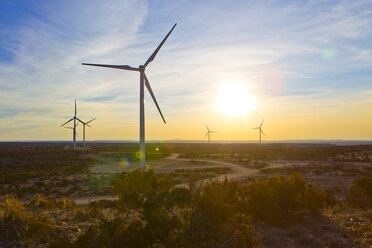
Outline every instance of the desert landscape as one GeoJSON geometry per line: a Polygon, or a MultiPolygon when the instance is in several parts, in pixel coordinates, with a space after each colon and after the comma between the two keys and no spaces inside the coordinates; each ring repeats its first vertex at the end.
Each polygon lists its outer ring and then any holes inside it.
{"type": "MultiPolygon", "coordinates": [[[[13,247],[16,243],[10,241],[18,237],[18,244],[43,247],[89,247],[92,242],[100,242],[104,245],[115,246],[108,240],[115,241],[115,232],[104,237],[93,231],[126,216],[126,221],[121,224],[130,226],[142,211],[143,207],[126,206],[132,193],[125,191],[116,191],[124,177],[142,177],[147,175],[134,175],[150,173],[159,180],[169,180],[168,190],[185,190],[179,192],[182,204],[172,206],[175,215],[181,219],[186,217],[180,213],[188,212],[194,203],[187,194],[196,194],[195,189],[201,190],[213,186],[212,191],[224,191],[229,187],[253,187],[253,184],[263,184],[269,191],[259,192],[254,205],[263,207],[274,215],[254,215],[257,209],[247,214],[245,222],[250,228],[250,234],[242,234],[245,239],[250,238],[253,246],[278,247],[370,247],[372,243],[371,181],[372,163],[372,145],[342,146],[318,144],[185,144],[179,143],[147,144],[148,169],[144,171],[138,171],[138,144],[104,143],[91,143],[88,147],[74,150],[63,144],[7,143],[1,145],[0,188],[2,198],[1,211],[7,211],[14,218],[20,218],[16,224],[11,222],[2,224],[1,233],[7,237],[9,242],[3,240],[1,245],[13,247]],[[307,206],[320,204],[308,212],[298,213],[300,206],[294,205],[293,214],[288,205],[297,195],[292,192],[297,187],[304,187],[312,192],[318,192],[309,200],[317,202],[302,202],[307,206]],[[22,223],[22,215],[33,216],[35,223],[22,223]],[[285,204],[286,214],[276,207],[270,207],[271,204],[285,204]],[[270,190],[279,190],[275,195],[270,195],[270,190]],[[286,187],[280,183],[290,183],[286,187]],[[285,202],[280,203],[282,197],[285,202]],[[277,218],[273,217],[284,214],[277,218]]],[[[177,243],[183,247],[193,247],[198,244],[190,240],[185,243],[177,243]]],[[[223,200],[224,194],[219,193],[215,196],[214,205],[223,200]]],[[[224,216],[215,216],[218,225],[224,226],[224,216]]],[[[143,182],[137,181],[137,185],[131,185],[140,193],[143,182]]],[[[155,186],[151,191],[156,194],[164,190],[155,186]]],[[[231,240],[225,247],[240,247],[231,240]]],[[[167,230],[169,235],[175,230],[167,230]]],[[[209,197],[207,190],[204,197],[209,197]]],[[[217,242],[213,238],[209,242],[217,242]]]]}
{"type": "Polygon", "coordinates": [[[1,0],[0,5],[0,248],[287,248],[372,248],[372,0],[319,0],[297,1],[280,0],[260,1],[233,0],[175,1],[144,0],[1,0]]]}

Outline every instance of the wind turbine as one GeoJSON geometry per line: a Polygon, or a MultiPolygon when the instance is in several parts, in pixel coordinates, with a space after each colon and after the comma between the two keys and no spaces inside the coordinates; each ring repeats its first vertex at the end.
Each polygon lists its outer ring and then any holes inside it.
{"type": "Polygon", "coordinates": [[[253,128],[251,129],[259,129],[259,135],[260,145],[261,143],[261,133],[265,135],[262,129],[262,124],[263,126],[264,119],[263,119],[259,127],[253,128]]]}
{"type": "Polygon", "coordinates": [[[74,127],[66,127],[64,128],[71,129],[72,129],[75,135],[75,136],[79,137],[78,136],[76,129],[76,128],[79,124],[79,123],[78,121],[76,125],[74,129],[74,127]]]}
{"type": "Polygon", "coordinates": [[[86,122],[81,121],[78,119],[83,125],[83,145],[85,148],[85,126],[86,126],[90,127],[89,123],[95,120],[96,118],[92,119],[90,121],[86,122]]]}
{"type": "Polygon", "coordinates": [[[164,123],[166,123],[162,113],[155,97],[151,88],[149,81],[146,76],[145,70],[149,63],[153,61],[161,48],[177,24],[174,25],[159,45],[147,60],[144,65],[140,65],[137,67],[132,67],[128,65],[113,65],[82,63],[82,65],[94,66],[110,68],[126,70],[136,71],[140,72],[140,169],[145,169],[146,164],[145,153],[145,121],[144,90],[145,85],[150,94],[162,118],[164,123]]]}
{"type": "Polygon", "coordinates": [[[76,117],[77,113],[76,98],[75,100],[75,113],[73,117],[69,120],[60,126],[61,127],[70,122],[70,121],[74,121],[73,127],[68,127],[69,129],[73,129],[73,148],[76,148],[76,127],[78,124],[77,125],[76,120],[81,121],[79,122],[83,122],[78,118],[76,117]]]}
{"type": "Polygon", "coordinates": [[[215,131],[211,131],[208,127],[206,123],[205,125],[207,130],[206,136],[205,134],[205,137],[208,136],[208,142],[210,145],[210,133],[217,133],[215,131]]]}

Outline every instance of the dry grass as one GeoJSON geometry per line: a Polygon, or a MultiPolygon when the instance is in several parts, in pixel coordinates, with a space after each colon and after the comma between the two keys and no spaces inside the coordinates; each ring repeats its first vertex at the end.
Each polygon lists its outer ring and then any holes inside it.
{"type": "Polygon", "coordinates": [[[356,243],[361,247],[372,247],[372,209],[363,209],[353,208],[348,206],[344,204],[339,204],[334,207],[325,209],[324,215],[329,217],[333,221],[338,224],[338,226],[344,230],[347,230],[347,235],[356,243]]]}

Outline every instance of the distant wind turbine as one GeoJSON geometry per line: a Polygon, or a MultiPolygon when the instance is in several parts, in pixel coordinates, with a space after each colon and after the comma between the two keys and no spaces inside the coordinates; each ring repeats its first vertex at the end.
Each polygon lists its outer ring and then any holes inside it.
{"type": "Polygon", "coordinates": [[[207,125],[208,124],[205,124],[207,131],[207,132],[205,136],[206,138],[208,135],[208,142],[210,145],[210,133],[216,133],[216,132],[209,129],[207,125]]]}
{"type": "Polygon", "coordinates": [[[79,122],[77,122],[75,128],[73,127],[65,127],[63,128],[72,129],[76,137],[78,137],[78,135],[76,129],[76,128],[79,124],[79,122]]]}
{"type": "Polygon", "coordinates": [[[75,113],[73,117],[69,120],[60,126],[60,127],[64,127],[63,126],[71,121],[73,121],[73,127],[68,127],[69,129],[73,129],[73,148],[76,148],[76,137],[77,133],[76,130],[76,126],[79,124],[75,121],[77,120],[81,122],[83,122],[78,118],[77,117],[77,111],[76,98],[75,101],[75,113]]]}
{"type": "Polygon", "coordinates": [[[145,150],[145,121],[144,90],[145,85],[150,94],[162,118],[164,123],[166,123],[162,113],[155,97],[151,88],[149,81],[146,76],[145,70],[149,63],[153,61],[161,48],[170,35],[173,30],[177,24],[174,25],[159,45],[156,49],[147,60],[144,65],[139,65],[138,68],[127,65],[116,65],[94,64],[82,63],[82,65],[94,66],[110,68],[136,71],[140,72],[140,169],[145,169],[146,165],[145,150]]]}
{"type": "Polygon", "coordinates": [[[83,125],[83,145],[85,148],[85,126],[86,126],[90,127],[89,123],[95,120],[96,118],[92,119],[90,121],[86,122],[84,122],[79,120],[83,125]]]}
{"type": "Polygon", "coordinates": [[[264,119],[263,119],[259,127],[253,128],[251,129],[259,129],[259,141],[261,145],[261,133],[265,135],[265,134],[262,129],[262,124],[263,126],[264,119]]]}

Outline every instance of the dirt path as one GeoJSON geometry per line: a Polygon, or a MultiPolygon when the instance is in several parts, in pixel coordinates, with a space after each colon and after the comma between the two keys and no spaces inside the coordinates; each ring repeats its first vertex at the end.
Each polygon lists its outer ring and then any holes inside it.
{"type": "MultiPolygon", "coordinates": [[[[231,169],[231,173],[227,174],[223,174],[218,176],[212,179],[223,180],[225,179],[225,177],[230,180],[233,179],[237,180],[249,177],[257,173],[260,170],[249,168],[239,165],[233,163],[214,160],[206,159],[195,159],[199,162],[201,162],[213,164],[213,168],[218,166],[223,167],[230,167],[231,169]]],[[[188,162],[191,160],[189,159],[180,158],[179,159],[178,154],[173,154],[173,156],[168,157],[167,160],[171,160],[169,162],[164,165],[160,165],[154,168],[155,169],[160,168],[173,162],[171,161],[178,161],[176,162],[183,161],[188,162]]],[[[186,165],[185,168],[187,168],[186,165]]]]}
{"type": "Polygon", "coordinates": [[[72,198],[72,200],[77,204],[75,205],[81,206],[88,205],[90,202],[102,200],[118,200],[118,198],[110,195],[106,195],[108,196],[94,196],[80,197],[72,198]]]}
{"type": "MultiPolygon", "coordinates": [[[[212,179],[221,181],[225,179],[225,177],[230,180],[241,180],[251,176],[253,176],[259,172],[259,169],[248,168],[240,165],[228,162],[206,159],[195,159],[196,162],[209,164],[198,167],[199,166],[191,166],[189,162],[193,159],[189,159],[179,158],[179,154],[172,154],[172,155],[160,161],[155,162],[147,168],[151,168],[157,171],[172,171],[176,168],[172,168],[172,165],[178,164],[177,169],[188,168],[193,168],[220,167],[231,167],[231,173],[219,175],[212,179]],[[184,166],[179,166],[179,162],[184,162],[184,166]]],[[[107,196],[98,196],[86,197],[72,198],[77,205],[88,205],[90,201],[95,201],[107,199],[108,200],[113,200],[118,198],[109,195],[107,196]]],[[[188,187],[188,184],[178,184],[177,187],[188,187]]],[[[205,182],[211,179],[204,179],[198,182],[205,182]]],[[[278,167],[276,166],[268,166],[267,168],[278,167]]],[[[128,170],[133,170],[136,168],[132,168],[128,170]]]]}

